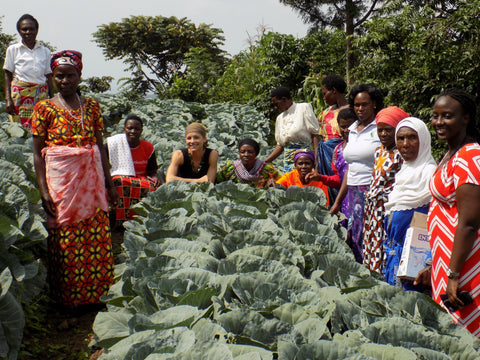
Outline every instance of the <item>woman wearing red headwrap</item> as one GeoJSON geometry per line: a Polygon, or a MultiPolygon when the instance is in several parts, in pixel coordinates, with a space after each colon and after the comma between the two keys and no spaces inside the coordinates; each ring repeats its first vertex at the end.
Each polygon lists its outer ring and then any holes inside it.
{"type": "Polygon", "coordinates": [[[113,281],[113,261],[108,213],[109,204],[107,198],[113,206],[117,205],[118,197],[109,172],[108,164],[102,141],[103,122],[99,105],[94,99],[81,97],[77,91],[82,69],[81,52],[66,50],[54,54],[51,59],[51,68],[58,93],[54,98],[38,102],[34,109],[31,132],[33,136],[34,163],[43,205],[47,215],[48,236],[48,276],[52,295],[55,301],[71,310],[83,305],[100,303],[100,297],[106,294],[113,281]]]}
{"type": "Polygon", "coordinates": [[[403,160],[395,145],[395,130],[398,123],[405,118],[409,116],[406,112],[395,106],[390,106],[379,111],[376,117],[377,131],[381,144],[377,149],[375,153],[375,163],[372,173],[372,179],[369,190],[365,196],[364,229],[363,263],[372,271],[376,271],[381,273],[384,262],[384,255],[383,246],[386,236],[384,225],[385,203],[387,202],[389,193],[392,191],[396,173],[400,170],[403,160]]]}

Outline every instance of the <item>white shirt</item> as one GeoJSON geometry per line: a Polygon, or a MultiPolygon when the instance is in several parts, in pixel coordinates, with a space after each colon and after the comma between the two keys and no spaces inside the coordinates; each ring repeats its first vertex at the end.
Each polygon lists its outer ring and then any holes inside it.
{"type": "Polygon", "coordinates": [[[377,132],[376,121],[375,119],[358,133],[357,129],[359,122],[358,120],[349,127],[349,136],[347,145],[343,151],[343,155],[348,165],[348,170],[347,185],[352,186],[369,185],[371,181],[375,151],[381,144],[377,132]]]}
{"type": "Polygon", "coordinates": [[[50,74],[51,73],[50,64],[51,54],[49,49],[41,45],[37,41],[33,49],[29,48],[22,43],[15,44],[8,47],[6,53],[5,61],[3,69],[10,71],[13,75],[13,77],[25,82],[34,83],[41,85],[46,83],[45,75],[50,74]]]}
{"type": "Polygon", "coordinates": [[[293,103],[288,109],[277,116],[275,128],[275,139],[278,145],[284,146],[288,142],[312,142],[312,134],[319,134],[319,123],[311,105],[308,103],[293,103]]]}

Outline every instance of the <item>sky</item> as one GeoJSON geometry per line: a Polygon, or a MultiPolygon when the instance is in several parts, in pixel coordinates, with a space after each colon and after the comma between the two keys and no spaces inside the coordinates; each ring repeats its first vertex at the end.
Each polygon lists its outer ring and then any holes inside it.
{"type": "Polygon", "coordinates": [[[10,1],[2,6],[0,12],[3,33],[16,34],[16,23],[19,17],[25,13],[33,15],[39,21],[39,31],[37,39],[48,42],[58,50],[73,49],[82,52],[84,65],[82,77],[87,78],[93,76],[112,76],[115,80],[112,84],[113,91],[117,88],[116,80],[129,74],[123,71],[125,67],[121,61],[105,59],[100,48],[93,41],[93,33],[97,30],[99,25],[120,21],[133,15],[185,17],[196,24],[205,23],[224,30],[225,44],[223,49],[233,56],[248,47],[248,38],[255,36],[260,25],[265,26],[268,30],[300,37],[305,36],[308,28],[291,8],[281,4],[279,0],[131,0],[83,0],[79,1],[53,0],[34,1],[30,0],[10,1]]]}

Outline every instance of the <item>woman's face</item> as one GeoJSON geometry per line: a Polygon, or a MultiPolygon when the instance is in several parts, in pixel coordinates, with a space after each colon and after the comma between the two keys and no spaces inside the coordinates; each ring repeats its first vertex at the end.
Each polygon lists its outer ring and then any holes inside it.
{"type": "Polygon", "coordinates": [[[63,97],[75,94],[80,80],[80,73],[77,69],[70,65],[60,65],[55,68],[53,73],[53,77],[58,91],[60,92],[63,97]]]}
{"type": "Polygon", "coordinates": [[[404,160],[410,162],[414,161],[418,156],[419,148],[420,144],[418,134],[416,131],[409,127],[402,127],[397,131],[396,140],[397,148],[401,155],[404,160]]]}
{"type": "Polygon", "coordinates": [[[206,137],[205,137],[199,133],[195,132],[191,132],[186,134],[185,141],[186,141],[187,149],[190,151],[199,151],[203,150],[207,141],[206,137]]]}
{"type": "Polygon", "coordinates": [[[134,147],[138,146],[140,142],[140,138],[143,128],[141,123],[137,120],[134,119],[130,119],[126,121],[124,128],[124,132],[126,135],[129,145],[134,147]]]}
{"type": "Polygon", "coordinates": [[[443,96],[438,98],[434,105],[431,122],[439,140],[454,141],[462,141],[466,134],[466,130],[469,120],[469,115],[465,114],[461,105],[458,101],[449,96],[443,96]]]}
{"type": "Polygon", "coordinates": [[[324,85],[322,85],[321,89],[325,103],[329,105],[330,106],[334,105],[337,103],[336,94],[336,90],[334,89],[330,90],[324,85]]]}
{"type": "Polygon", "coordinates": [[[243,144],[239,149],[239,156],[242,163],[247,169],[251,169],[253,167],[257,155],[253,146],[247,144],[243,144]]]}
{"type": "Polygon", "coordinates": [[[313,162],[309,157],[305,156],[301,156],[296,160],[295,165],[295,167],[299,173],[302,179],[304,179],[306,175],[312,171],[314,166],[313,162]]]}
{"type": "Polygon", "coordinates": [[[390,125],[380,122],[377,125],[377,130],[378,136],[382,144],[386,149],[390,149],[394,147],[395,143],[395,128],[390,125]]]}
{"type": "Polygon", "coordinates": [[[353,119],[347,119],[339,118],[338,121],[338,123],[341,135],[344,140],[348,140],[349,130],[348,128],[353,124],[355,120],[353,119]]]}
{"type": "Polygon", "coordinates": [[[368,92],[360,92],[355,96],[354,101],[354,110],[357,116],[361,123],[366,124],[370,123],[375,117],[375,113],[376,103],[371,98],[368,92]]]}
{"type": "Polygon", "coordinates": [[[20,22],[19,26],[18,31],[22,39],[22,42],[27,45],[34,45],[38,31],[36,25],[33,21],[29,19],[25,19],[20,22]]]}

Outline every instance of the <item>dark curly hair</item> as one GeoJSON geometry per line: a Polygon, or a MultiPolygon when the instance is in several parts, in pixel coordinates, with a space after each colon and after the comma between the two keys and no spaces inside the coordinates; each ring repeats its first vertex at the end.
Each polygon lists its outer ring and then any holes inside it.
{"type": "Polygon", "coordinates": [[[124,125],[125,127],[126,125],[128,120],[133,120],[138,121],[141,125],[142,129],[143,127],[143,123],[142,119],[138,116],[134,114],[128,114],[125,120],[124,125]]]}
{"type": "Polygon", "coordinates": [[[459,102],[461,106],[464,113],[469,115],[469,120],[466,131],[468,135],[472,136],[477,142],[480,141],[480,134],[477,125],[476,115],[477,109],[475,98],[462,89],[456,88],[449,88],[442,91],[437,98],[437,102],[440,97],[448,96],[454,99],[459,102]]]}
{"type": "Polygon", "coordinates": [[[288,99],[291,99],[291,94],[289,89],[285,87],[277,87],[271,91],[271,95],[272,99],[274,97],[278,99],[280,99],[284,97],[288,99]]]}
{"type": "Polygon", "coordinates": [[[331,74],[324,77],[322,81],[322,85],[326,87],[329,91],[335,89],[341,93],[345,93],[345,92],[347,85],[343,78],[340,76],[335,74],[331,74]]]}
{"type": "Polygon", "coordinates": [[[371,84],[360,84],[354,86],[350,91],[348,98],[349,105],[352,110],[354,110],[354,102],[355,98],[359,93],[364,92],[368,93],[372,101],[375,101],[376,106],[375,109],[375,115],[384,108],[384,96],[378,88],[371,84]]]}

